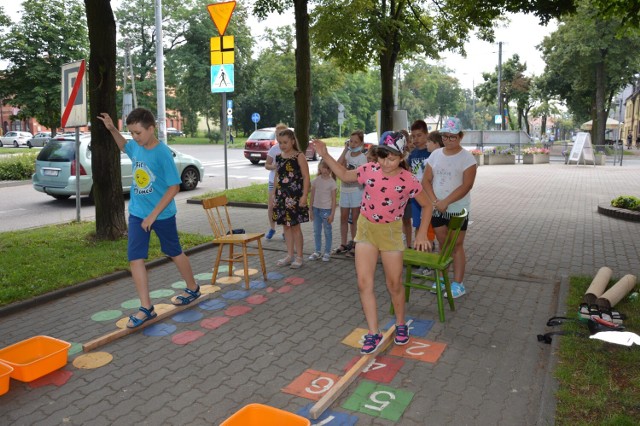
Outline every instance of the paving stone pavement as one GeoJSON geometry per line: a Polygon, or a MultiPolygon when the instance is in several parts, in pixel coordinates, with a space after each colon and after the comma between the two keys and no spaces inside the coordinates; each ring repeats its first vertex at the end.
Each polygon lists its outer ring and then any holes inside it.
{"type": "MultiPolygon", "coordinates": [[[[564,298],[570,275],[593,275],[601,265],[612,268],[615,276],[639,272],[639,224],[597,214],[597,205],[620,195],[637,193],[640,163],[627,159],[623,167],[568,166],[557,162],[545,165],[483,166],[478,170],[466,243],[468,263],[465,284],[469,293],[456,300],[456,311],[446,310],[446,323],[438,323],[435,297],[415,291],[408,306],[408,316],[435,321],[426,339],[448,345],[436,364],[406,359],[389,386],[415,393],[411,402],[397,422],[340,408],[357,387],[355,382],[332,406],[332,410],[358,417],[357,425],[553,425],[555,412],[554,347],[536,342],[550,316],[565,313],[564,298]]],[[[163,322],[178,327],[172,336],[154,337],[138,332],[96,349],[114,355],[111,363],[93,370],[77,369],[70,363],[64,368],[73,374],[65,385],[34,388],[12,379],[10,391],[0,398],[0,423],[22,425],[131,425],[135,424],[216,425],[248,403],[257,402],[295,412],[313,401],[280,391],[308,368],[339,375],[358,351],[340,342],[357,327],[366,327],[358,298],[353,260],[335,256],[329,263],[308,261],[297,271],[275,266],[276,260],[283,256],[284,243],[277,238],[264,242],[268,272],[281,272],[284,278],[266,281],[267,288],[250,290],[250,295],[263,295],[267,300],[259,305],[223,297],[243,286],[225,284],[213,297],[226,305],[219,310],[189,309],[225,324],[209,330],[199,321],[184,324],[168,318],[163,322]],[[183,346],[172,342],[176,334],[188,331],[202,333],[200,338],[183,346]],[[303,284],[291,285],[284,281],[292,276],[304,278],[303,284]],[[237,316],[240,307],[250,311],[237,316]]],[[[35,335],[48,335],[81,344],[115,329],[114,321],[96,322],[90,316],[102,310],[121,310],[124,317],[135,310],[121,308],[122,303],[136,297],[131,279],[126,277],[68,296],[0,317],[0,348],[35,335]]],[[[180,203],[178,219],[181,231],[211,233],[200,205],[180,203]]],[[[266,210],[232,207],[233,224],[249,231],[266,231],[266,210]]],[[[151,290],[168,289],[181,279],[174,266],[168,263],[149,270],[151,290]]],[[[217,247],[190,255],[195,274],[210,273],[217,247]]],[[[391,320],[381,267],[376,276],[381,325],[391,320]]],[[[306,254],[314,247],[311,224],[304,226],[306,254]]],[[[334,223],[334,247],[339,241],[339,225],[334,223]]],[[[167,304],[169,296],[154,301],[167,304]]]]}

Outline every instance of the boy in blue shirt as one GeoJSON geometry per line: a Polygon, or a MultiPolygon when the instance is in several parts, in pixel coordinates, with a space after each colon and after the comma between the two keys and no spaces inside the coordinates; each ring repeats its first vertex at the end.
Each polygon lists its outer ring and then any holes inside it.
{"type": "Polygon", "coordinates": [[[182,250],[178,236],[175,216],[177,212],[174,196],[179,192],[180,179],[170,149],[159,141],[155,135],[155,118],[152,112],[143,108],[136,108],[127,116],[126,123],[133,139],[127,141],[114,125],[110,116],[106,113],[101,113],[97,118],[102,121],[111,134],[120,150],[126,153],[132,161],[133,177],[129,206],[128,247],[128,256],[132,275],[141,304],[139,312],[129,317],[128,328],[135,328],[157,316],[150,300],[147,271],[144,263],[147,258],[151,230],[155,231],[160,241],[162,251],[172,258],[187,285],[182,294],[172,298],[173,305],[186,305],[201,296],[199,285],[195,281],[189,260],[182,250]]]}

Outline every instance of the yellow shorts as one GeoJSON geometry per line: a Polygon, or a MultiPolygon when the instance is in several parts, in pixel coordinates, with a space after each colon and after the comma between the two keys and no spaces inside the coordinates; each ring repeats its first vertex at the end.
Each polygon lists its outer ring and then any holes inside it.
{"type": "Polygon", "coordinates": [[[357,232],[354,241],[358,243],[368,243],[373,245],[381,251],[404,251],[405,247],[403,240],[402,221],[400,220],[389,223],[372,223],[361,214],[358,219],[357,224],[357,232]]]}

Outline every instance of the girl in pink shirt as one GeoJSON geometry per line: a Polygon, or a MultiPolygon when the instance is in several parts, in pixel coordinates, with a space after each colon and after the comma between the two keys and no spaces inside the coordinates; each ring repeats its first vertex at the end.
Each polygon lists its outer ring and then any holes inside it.
{"type": "MultiPolygon", "coordinates": [[[[405,158],[406,137],[400,132],[385,134],[376,150],[377,162],[371,162],[361,166],[354,170],[348,170],[330,156],[324,143],[318,139],[313,141],[317,151],[339,179],[348,182],[357,182],[364,185],[364,189],[357,226],[355,257],[355,262],[361,302],[369,330],[361,350],[363,354],[373,353],[381,343],[382,335],[378,328],[377,306],[374,289],[374,279],[378,256],[381,256],[387,287],[396,314],[395,343],[403,346],[409,342],[409,332],[405,320],[405,299],[402,281],[403,260],[402,219],[406,205],[412,197],[416,199],[423,209],[422,213],[431,216],[432,206],[428,201],[421,184],[407,169],[405,158]]],[[[426,220],[422,222],[414,246],[417,250],[430,251],[430,245],[426,237],[428,224],[426,220]]]]}

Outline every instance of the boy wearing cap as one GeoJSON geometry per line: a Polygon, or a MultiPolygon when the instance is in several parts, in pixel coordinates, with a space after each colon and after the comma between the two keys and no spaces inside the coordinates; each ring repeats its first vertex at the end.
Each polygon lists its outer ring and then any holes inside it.
{"type": "MultiPolygon", "coordinates": [[[[433,207],[431,222],[434,228],[438,242],[442,246],[446,237],[449,221],[452,216],[461,213],[464,208],[470,213],[470,191],[473,186],[476,176],[477,164],[472,154],[461,146],[461,141],[464,135],[460,120],[454,116],[446,119],[440,132],[445,147],[434,151],[427,160],[427,165],[423,179],[422,184],[433,207]]],[[[469,219],[468,215],[457,240],[453,252],[453,280],[451,286],[452,296],[456,298],[464,295],[466,291],[463,282],[466,263],[466,258],[463,245],[469,219]]],[[[435,282],[431,292],[436,291],[435,282]]]]}

